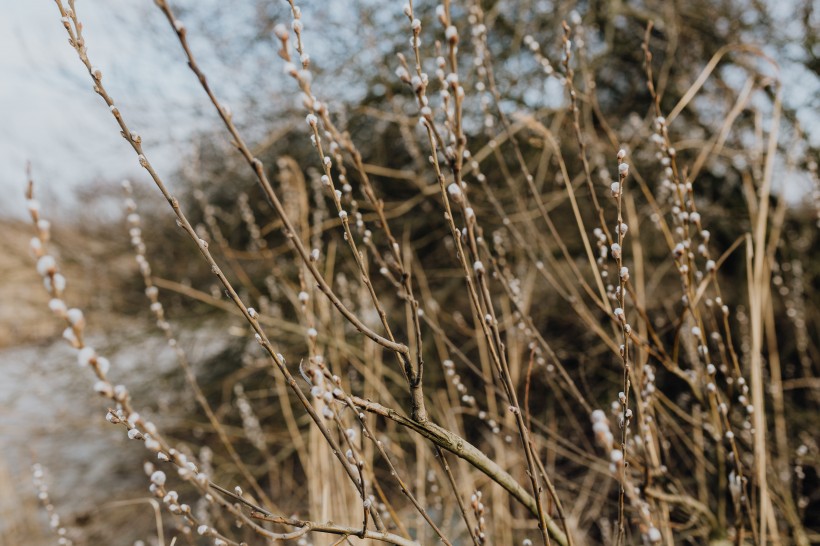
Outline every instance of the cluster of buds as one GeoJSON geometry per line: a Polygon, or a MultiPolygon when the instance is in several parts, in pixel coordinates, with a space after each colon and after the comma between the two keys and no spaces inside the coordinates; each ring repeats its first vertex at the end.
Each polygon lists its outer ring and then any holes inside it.
{"type": "MultiPolygon", "coordinates": [[[[596,441],[608,454],[610,462],[610,470],[613,475],[618,475],[624,463],[624,458],[625,452],[615,444],[614,437],[610,428],[609,422],[603,410],[598,409],[593,411],[591,415],[592,427],[596,441]]],[[[625,412],[621,411],[626,399],[625,392],[619,393],[619,401],[612,402],[612,408],[613,412],[619,414],[619,425],[623,428],[627,425],[632,416],[632,410],[627,408],[625,412]]]]}
{"type": "Polygon", "coordinates": [[[501,430],[499,425],[497,421],[489,416],[487,412],[483,410],[480,410],[477,415],[479,419],[485,422],[492,432],[494,434],[499,434],[501,430]]]}
{"type": "Polygon", "coordinates": [[[239,383],[234,384],[234,392],[236,399],[236,404],[240,414],[243,429],[247,438],[260,452],[267,453],[267,445],[264,433],[259,421],[244,391],[243,386],[239,383]]]}
{"type": "MultiPolygon", "coordinates": [[[[358,210],[358,204],[352,195],[353,188],[348,180],[342,154],[343,146],[351,144],[349,137],[340,133],[331,122],[326,103],[319,100],[313,95],[310,86],[310,75],[307,69],[307,55],[304,51],[301,36],[301,10],[291,2],[297,41],[296,49],[300,52],[303,67],[302,71],[297,71],[290,61],[287,31],[280,24],[275,32],[282,43],[280,54],[286,61],[285,71],[296,79],[303,93],[303,104],[308,112],[305,119],[310,131],[310,140],[312,147],[316,149],[322,161],[322,173],[320,177],[323,186],[329,193],[333,201],[339,218],[343,224],[345,240],[352,244],[349,216],[353,217],[354,223],[360,234],[365,232],[364,218],[358,210]],[[339,172],[338,179],[341,189],[337,189],[332,172],[334,165],[339,172]],[[323,140],[329,141],[329,151],[331,155],[325,155],[323,140]],[[343,209],[343,200],[351,206],[350,212],[343,209]],[[321,130],[322,124],[325,129],[321,130]]],[[[256,222],[249,224],[252,233],[256,222]]]]}
{"type": "MultiPolygon", "coordinates": [[[[65,304],[55,304],[53,297],[50,307],[69,324],[63,336],[77,349],[78,361],[82,366],[87,366],[91,368],[97,380],[93,389],[100,395],[116,403],[116,408],[107,410],[106,420],[112,424],[124,426],[130,439],[141,440],[149,451],[156,454],[159,461],[171,461],[176,465],[181,478],[193,482],[201,489],[208,491],[209,477],[183,454],[174,449],[165,448],[156,426],[150,421],[143,419],[131,406],[130,393],[124,385],[113,386],[108,380],[107,375],[110,365],[107,359],[97,354],[96,350],[84,342],[82,334],[86,324],[82,311],[74,308],[65,310],[65,304]]],[[[139,250],[143,248],[138,216],[133,201],[129,200],[127,204],[129,209],[128,220],[133,245],[139,250]]],[[[38,258],[38,267],[53,278],[57,270],[56,262],[52,258],[43,265],[42,258],[48,256],[43,252],[38,258]]],[[[42,226],[39,216],[39,208],[31,197],[32,189],[30,184],[28,195],[30,211],[35,225],[42,226]]],[[[153,490],[160,490],[164,487],[165,477],[164,473],[155,473],[151,466],[152,486],[153,490]]],[[[40,244],[32,247],[43,249],[48,234],[40,233],[38,237],[40,244]]],[[[149,297],[157,294],[153,291],[149,291],[149,297]]],[[[130,189],[130,184],[124,184],[126,189],[130,189]]],[[[55,296],[52,287],[51,295],[55,296]]]]}
{"type": "Polygon", "coordinates": [[[43,466],[38,463],[32,464],[32,480],[37,496],[38,500],[45,510],[48,516],[49,526],[53,532],[57,535],[57,544],[61,546],[73,546],[73,542],[68,536],[68,532],[65,526],[63,526],[60,517],[55,508],[50,498],[48,486],[45,479],[45,472],[43,466]]]}
{"type": "Polygon", "coordinates": [[[622,461],[623,453],[615,447],[614,437],[610,428],[609,422],[604,411],[596,408],[591,414],[592,429],[597,443],[610,455],[610,459],[613,464],[622,461]]]}
{"type": "Polygon", "coordinates": [[[146,287],[145,294],[150,303],[150,309],[157,321],[157,325],[168,337],[169,346],[176,346],[176,341],[171,335],[171,327],[165,318],[164,308],[159,299],[159,290],[153,283],[151,272],[151,267],[146,257],[146,248],[142,235],[141,218],[138,212],[136,202],[131,198],[132,190],[130,182],[126,180],[122,183],[126,196],[124,203],[126,214],[126,220],[131,244],[135,253],[135,258],[146,287]]]}
{"type": "Polygon", "coordinates": [[[609,249],[607,245],[607,237],[603,230],[599,227],[595,227],[593,231],[593,236],[595,237],[595,241],[598,248],[598,256],[597,263],[602,266],[609,254],[609,249]]]}
{"type": "Polygon", "coordinates": [[[250,237],[249,250],[256,251],[267,247],[267,242],[262,236],[261,230],[256,221],[255,216],[250,204],[248,194],[242,191],[238,197],[237,201],[241,217],[246,226],[250,237]]]}
{"type": "Polygon", "coordinates": [[[487,539],[486,534],[486,521],[484,516],[486,509],[482,501],[482,495],[481,491],[476,491],[471,497],[471,507],[476,520],[476,525],[474,529],[474,535],[477,540],[478,544],[485,544],[487,539]]]}
{"type": "Polygon", "coordinates": [[[68,308],[62,297],[67,282],[59,271],[56,259],[46,252],[45,247],[50,238],[50,223],[40,217],[40,205],[33,197],[33,183],[30,183],[27,195],[27,206],[33,222],[37,230],[37,235],[31,240],[30,245],[33,257],[37,260],[36,269],[43,279],[45,287],[51,297],[49,307],[54,314],[65,321],[67,326],[63,332],[63,337],[77,352],[78,364],[83,367],[90,367],[98,379],[97,392],[117,401],[115,389],[108,385],[106,377],[110,367],[108,359],[98,355],[95,349],[87,345],[84,338],[86,320],[83,311],[78,308],[68,308]]]}
{"type": "MultiPolygon", "coordinates": [[[[305,371],[300,364],[300,372],[305,380],[311,385],[311,395],[320,404],[322,416],[328,420],[336,420],[341,424],[341,416],[337,413],[335,405],[339,402],[353,408],[353,403],[342,389],[342,382],[340,377],[336,375],[325,377],[323,359],[319,356],[311,360],[316,364],[312,369],[305,371]]],[[[344,430],[344,441],[348,447],[345,451],[344,455],[346,462],[358,469],[359,475],[357,479],[358,485],[363,485],[363,470],[365,463],[357,442],[359,436],[356,429],[349,427],[344,430]]],[[[357,411],[356,416],[358,420],[364,427],[362,431],[363,436],[373,438],[365,422],[365,414],[357,411]]],[[[375,499],[371,497],[363,500],[365,509],[370,508],[375,499]]],[[[382,440],[375,441],[378,447],[382,447],[382,440]]]]}
{"type": "Polygon", "coordinates": [[[344,400],[345,396],[340,386],[341,380],[338,376],[333,376],[332,380],[328,381],[323,372],[323,365],[324,359],[320,356],[314,356],[311,361],[318,363],[306,372],[299,366],[303,376],[311,386],[311,394],[313,398],[320,402],[322,416],[329,420],[334,420],[336,416],[335,407],[336,400],[344,400]]]}
{"type": "Polygon", "coordinates": [[[27,200],[27,208],[36,229],[36,236],[32,237],[29,246],[31,255],[36,261],[36,271],[41,276],[45,289],[51,297],[49,307],[56,316],[68,320],[69,326],[63,336],[76,348],[82,347],[82,333],[85,326],[85,322],[82,312],[78,309],[69,309],[62,298],[66,285],[66,279],[59,271],[57,260],[51,255],[46,252],[46,245],[50,239],[51,223],[40,217],[40,203],[32,197],[30,188],[27,200]]]}
{"type": "MultiPolygon", "coordinates": [[[[487,71],[485,64],[488,56],[487,35],[487,26],[483,23],[484,17],[484,13],[479,3],[474,5],[469,8],[468,22],[472,26],[471,37],[474,49],[474,69],[476,72],[477,80],[475,84],[475,90],[480,94],[480,104],[481,110],[484,116],[484,128],[491,129],[495,124],[495,117],[490,111],[490,107],[493,102],[493,97],[491,92],[487,88],[485,81],[487,77],[487,71]]],[[[474,172],[480,172],[477,168],[474,172]]]]}
{"type": "MultiPolygon", "coordinates": [[[[661,533],[653,523],[649,504],[643,499],[640,488],[632,483],[628,475],[620,472],[624,469],[624,452],[616,446],[610,429],[608,420],[604,411],[597,409],[592,412],[591,419],[596,441],[608,454],[610,462],[610,471],[613,475],[621,477],[624,481],[623,487],[630,502],[635,508],[642,521],[641,526],[643,533],[650,543],[655,544],[661,541],[661,533]]],[[[621,402],[613,402],[613,411],[618,411],[625,400],[625,394],[620,392],[619,396],[621,402]]]]}
{"type": "Polygon", "coordinates": [[[740,504],[746,501],[745,491],[748,481],[746,477],[732,470],[729,474],[729,480],[728,488],[735,504],[740,504]]]}
{"type": "MultiPolygon", "coordinates": [[[[198,536],[214,537],[213,546],[227,546],[228,542],[215,528],[204,523],[201,518],[196,516],[190,505],[180,501],[178,491],[166,488],[167,477],[165,472],[156,469],[152,463],[145,463],[144,470],[150,481],[149,490],[152,495],[163,503],[169,512],[182,518],[184,522],[183,533],[189,536],[192,535],[192,529],[196,529],[198,536]]],[[[209,492],[205,496],[207,502],[213,502],[214,498],[209,492]]],[[[177,456],[184,456],[177,452],[177,456]]]]}
{"type": "Polygon", "coordinates": [[[442,362],[446,376],[449,377],[452,384],[459,394],[461,402],[469,406],[473,406],[476,404],[475,397],[469,394],[468,393],[467,387],[462,381],[459,374],[456,371],[454,361],[447,359],[442,362]]]}
{"type": "Polygon", "coordinates": [[[274,34],[280,42],[279,56],[285,61],[284,72],[296,80],[300,88],[306,97],[306,102],[311,103],[315,100],[310,89],[312,78],[310,70],[310,56],[304,48],[302,33],[304,28],[301,10],[294,2],[290,2],[291,7],[292,21],[290,26],[295,36],[295,47],[298,58],[299,68],[295,65],[296,60],[292,58],[290,47],[290,32],[284,24],[277,24],[274,28],[274,34]]]}
{"type": "Polygon", "coordinates": [[[524,45],[529,49],[537,63],[540,65],[543,71],[547,76],[554,75],[555,71],[551,63],[542,52],[540,45],[537,40],[534,39],[533,36],[528,34],[524,36],[523,41],[524,45]]]}

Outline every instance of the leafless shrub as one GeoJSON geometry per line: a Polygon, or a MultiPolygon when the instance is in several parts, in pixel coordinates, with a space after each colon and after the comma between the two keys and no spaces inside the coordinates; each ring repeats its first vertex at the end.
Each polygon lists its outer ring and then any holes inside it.
{"type": "Polygon", "coordinates": [[[65,336],[95,375],[94,390],[109,402],[108,418],[160,460],[146,464],[151,493],[175,518],[179,539],[234,545],[282,541],[490,544],[676,543],[728,538],[736,542],[809,544],[812,525],[804,492],[805,468],[817,466],[817,444],[805,439],[813,428],[791,420],[787,393],[807,385],[806,403],[816,404],[815,346],[808,325],[804,253],[787,239],[817,241],[787,223],[798,215],[773,193],[774,181],[802,169],[816,178],[816,166],[780,145],[784,91],[776,68],[758,47],[731,44],[679,68],[675,43],[683,37],[673,13],[658,31],[651,17],[636,10],[628,21],[603,24],[605,41],[629,44],[633,57],[618,57],[641,81],[619,81],[591,53],[591,23],[573,11],[550,32],[560,46],[502,27],[504,2],[488,10],[478,1],[455,6],[446,0],[429,15],[404,6],[403,45],[395,62],[395,98],[353,120],[332,108],[335,98],[321,96],[304,30],[312,18],[289,0],[290,23],[272,26],[283,69],[302,98],[307,135],[296,159],[253,145],[219,96],[188,42],[189,31],[166,0],[155,1],[258,188],[208,185],[201,156],[194,156],[182,175],[197,184],[189,201],[175,195],[128,124],[133,113],[120,111],[89,51],[73,0],[56,0],[68,38],[130,147],[219,285],[203,290],[154,275],[148,256],[151,247],[127,183],[127,226],[152,313],[182,369],[208,427],[207,439],[172,440],[138,409],[127,388],[109,380],[109,362],[85,343],[85,315],[63,301],[66,280],[48,250],[49,228],[29,185],[28,205],[37,235],[30,243],[54,313],[66,322],[65,336]],[[184,294],[244,320],[242,329],[259,344],[228,368],[221,399],[208,398],[160,301],[163,289],[184,294]],[[563,88],[566,100],[555,108],[523,95],[509,80],[511,52],[499,51],[498,31],[532,67],[521,79],[563,88]],[[731,206],[704,195],[715,175],[707,166],[729,158],[736,172],[731,206]],[[715,105],[721,120],[697,131],[696,101],[715,84],[732,98],[715,105]],[[730,55],[746,84],[725,87],[715,68],[730,55]],[[618,97],[637,88],[644,94],[644,116],[624,111],[618,97]],[[795,335],[799,367],[782,365],[783,337],[795,335]],[[388,121],[376,135],[393,141],[368,142],[366,119],[375,126],[388,121]],[[599,91],[596,68],[614,88],[599,91]],[[665,44],[662,63],[655,60],[656,40],[665,44]],[[793,324],[778,324],[783,303],[793,324]]]}

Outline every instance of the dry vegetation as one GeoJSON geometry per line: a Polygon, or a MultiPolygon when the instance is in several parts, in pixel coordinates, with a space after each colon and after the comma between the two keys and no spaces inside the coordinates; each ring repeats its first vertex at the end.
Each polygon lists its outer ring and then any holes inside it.
{"type": "MultiPolygon", "coordinates": [[[[50,299],[35,303],[51,308],[114,424],[146,455],[147,484],[158,515],[133,524],[154,544],[475,544],[808,544],[818,540],[818,408],[817,233],[818,209],[811,204],[789,205],[782,194],[792,178],[818,184],[816,154],[784,100],[778,65],[748,39],[766,22],[742,23],[729,4],[592,5],[583,15],[559,5],[541,15],[538,3],[478,2],[373,7],[362,14],[361,36],[385,31],[382,64],[351,83],[314,67],[306,31],[319,4],[283,3],[288,12],[260,13],[260,23],[303,110],[277,113],[306,123],[275,126],[263,139],[249,118],[259,111],[234,112],[219,100],[219,80],[210,80],[171,1],[155,1],[187,64],[217,113],[225,131],[200,136],[177,176],[154,171],[149,148],[130,126],[140,113],[120,111],[85,39],[74,0],[56,0],[69,41],[145,174],[125,187],[125,227],[137,265],[121,283],[98,283],[93,294],[72,292],[72,273],[53,257],[50,224],[28,185],[28,207],[36,233],[30,246],[50,299]],[[103,330],[80,310],[110,291],[112,313],[135,310],[136,280],[180,371],[133,396],[101,349],[87,342],[89,332],[103,330]],[[184,349],[193,315],[217,316],[227,349],[204,364],[184,349]],[[194,403],[162,413],[161,393],[183,386],[194,403]],[[347,105],[341,85],[362,85],[367,97],[347,105]],[[163,209],[150,208],[150,191],[165,198],[163,209]],[[395,29],[377,28],[389,10],[395,29]],[[514,9],[534,16],[521,23],[514,9]]],[[[79,523],[54,518],[72,508],[49,502],[42,467],[35,480],[61,543],[91,541],[79,523]]],[[[80,238],[60,245],[75,255],[94,251],[80,238]]],[[[809,36],[813,14],[808,2],[803,15],[809,36]]]]}

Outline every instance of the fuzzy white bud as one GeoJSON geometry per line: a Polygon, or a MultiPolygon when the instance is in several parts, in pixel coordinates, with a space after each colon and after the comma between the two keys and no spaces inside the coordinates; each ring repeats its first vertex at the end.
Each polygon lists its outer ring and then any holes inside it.
{"type": "Polygon", "coordinates": [[[67,311],[65,302],[58,298],[52,298],[49,302],[49,307],[54,314],[59,317],[63,317],[67,311]]]}
{"type": "Polygon", "coordinates": [[[72,308],[67,311],[66,315],[67,319],[72,326],[76,328],[82,328],[85,324],[84,316],[82,311],[77,308],[72,308]]]}
{"type": "Polygon", "coordinates": [[[56,272],[56,260],[52,256],[48,255],[42,255],[38,260],[36,268],[38,273],[39,274],[44,277],[56,272]]]}
{"type": "Polygon", "coordinates": [[[284,41],[289,38],[289,32],[287,28],[284,24],[280,23],[276,25],[273,29],[274,33],[279,40],[284,41]]]}
{"type": "Polygon", "coordinates": [[[90,365],[96,358],[96,351],[91,347],[88,346],[81,348],[78,354],[78,365],[83,366],[90,365]]]}
{"type": "Polygon", "coordinates": [[[161,487],[165,485],[166,481],[166,474],[162,471],[157,470],[153,473],[150,478],[151,482],[161,487]]]}

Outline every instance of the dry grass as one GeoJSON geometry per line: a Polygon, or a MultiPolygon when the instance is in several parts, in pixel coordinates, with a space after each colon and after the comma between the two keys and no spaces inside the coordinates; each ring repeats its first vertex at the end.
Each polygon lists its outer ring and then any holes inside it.
{"type": "Polygon", "coordinates": [[[531,36],[512,32],[520,54],[537,66],[521,78],[554,80],[567,96],[562,107],[529,110],[512,99],[505,58],[493,33],[500,13],[473,1],[458,7],[445,0],[432,15],[404,7],[404,45],[396,59],[395,96],[348,119],[319,88],[303,30],[312,20],[289,0],[290,24],[271,28],[285,73],[302,97],[307,131],[292,157],[279,152],[281,135],[254,146],[235,113],[223,104],[188,41],[189,31],[166,0],[155,2],[245,166],[241,189],[207,180],[208,159],[194,153],[181,174],[194,185],[190,200],[175,193],[130,125],[133,113],[120,111],[86,43],[73,0],[56,0],[69,41],[142,167],[188,241],[160,244],[126,183],[126,224],[153,320],[178,364],[192,404],[173,411],[185,424],[162,422],[163,383],[138,397],[116,379],[117,367],[87,341],[93,323],[68,303],[86,299],[64,287],[71,272],[51,256],[50,228],[28,182],[28,205],[36,235],[30,245],[49,296],[48,304],[108,408],[107,419],[148,450],[149,505],[164,508],[150,541],[227,545],[291,541],[300,544],[544,544],[809,543],[816,535],[811,488],[817,479],[816,411],[801,423],[795,413],[802,402],[817,410],[814,290],[815,264],[803,249],[816,238],[802,215],[773,194],[773,180],[801,171],[817,179],[816,168],[801,155],[802,135],[793,129],[783,145],[783,90],[776,67],[758,48],[746,45],[722,47],[688,71],[675,66],[680,17],[668,14],[658,29],[641,13],[630,14],[644,29],[638,37],[607,26],[608,41],[633,43],[631,63],[647,92],[641,114],[622,120],[597,86],[588,23],[572,12],[558,30],[555,52],[531,36]],[[216,309],[236,344],[205,366],[187,349],[163,299],[181,295],[216,309]],[[719,122],[695,130],[700,96],[714,97],[712,85],[721,90],[719,122]],[[714,197],[721,162],[735,169],[730,199],[714,197]],[[729,62],[748,79],[741,87],[726,85],[716,67],[729,62]],[[194,273],[177,279],[172,261],[180,256],[194,273]],[[373,143],[366,138],[368,123],[383,127],[373,143]],[[189,266],[195,249],[201,268],[189,266]]]}

